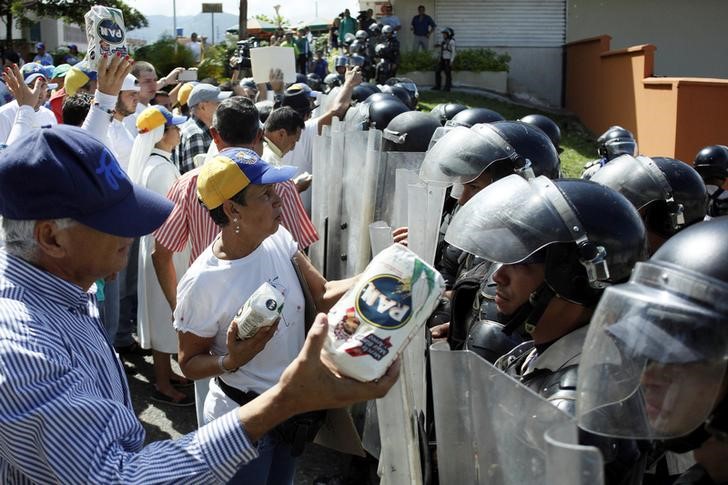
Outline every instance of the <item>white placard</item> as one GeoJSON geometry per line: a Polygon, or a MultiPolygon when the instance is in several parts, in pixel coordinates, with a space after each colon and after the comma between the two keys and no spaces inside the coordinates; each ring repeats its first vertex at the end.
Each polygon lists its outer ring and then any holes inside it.
{"type": "Polygon", "coordinates": [[[296,82],[296,74],[294,53],[294,49],[290,47],[275,47],[262,47],[250,49],[251,62],[254,81],[259,84],[268,82],[270,78],[270,69],[282,69],[285,83],[292,83],[296,82]]]}

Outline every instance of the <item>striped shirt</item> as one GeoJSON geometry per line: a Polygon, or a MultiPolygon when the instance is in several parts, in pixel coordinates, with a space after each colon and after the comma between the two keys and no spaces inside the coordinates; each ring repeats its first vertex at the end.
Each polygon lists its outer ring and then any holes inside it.
{"type": "Polygon", "coordinates": [[[199,203],[196,190],[197,178],[201,168],[196,168],[186,173],[176,180],[166,195],[175,204],[172,212],[163,225],[154,232],[155,241],[173,252],[181,252],[186,246],[189,239],[191,243],[190,264],[195,261],[205,248],[211,244],[221,229],[216,225],[205,208],[199,203]]]}
{"type": "Polygon", "coordinates": [[[35,483],[216,483],[229,481],[240,465],[258,457],[234,411],[181,439],[155,442],[144,447],[145,432],[134,413],[122,364],[106,340],[98,316],[95,296],[73,284],[10,255],[0,248],[0,430],[0,483],[30,484],[35,483]]]}

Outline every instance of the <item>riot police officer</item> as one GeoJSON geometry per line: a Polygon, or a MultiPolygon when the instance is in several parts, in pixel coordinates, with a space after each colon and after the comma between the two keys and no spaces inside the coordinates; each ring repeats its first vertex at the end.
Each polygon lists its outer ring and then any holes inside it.
{"type": "Polygon", "coordinates": [[[649,249],[652,254],[666,240],[685,227],[703,220],[706,214],[707,194],[706,188],[699,174],[690,165],[672,158],[623,155],[615,159],[595,173],[591,180],[615,189],[624,195],[639,210],[647,229],[649,249]]]}
{"type": "Polygon", "coordinates": [[[728,451],[728,376],[725,369],[728,359],[728,268],[724,263],[728,258],[728,218],[721,217],[693,225],[671,238],[646,262],[638,263],[628,283],[608,288],[594,313],[586,339],[578,379],[577,417],[580,428],[604,436],[612,437],[662,440],[666,449],[682,452],[693,450],[697,465],[676,482],[682,484],[702,484],[725,483],[728,479],[727,461],[728,451]]]}
{"type": "Polygon", "coordinates": [[[612,160],[617,157],[624,154],[635,156],[637,153],[637,143],[632,133],[628,130],[620,126],[616,125],[609,128],[601,135],[597,138],[597,151],[600,158],[592,161],[586,164],[580,178],[588,180],[599,170],[612,160]]]}
{"type": "Polygon", "coordinates": [[[380,58],[387,60],[391,65],[391,69],[389,73],[389,77],[395,77],[400,61],[400,43],[396,36],[393,28],[388,25],[384,25],[381,30],[383,39],[381,40],[385,46],[385,48],[381,50],[379,54],[380,58]]]}
{"type": "Polygon", "coordinates": [[[552,181],[545,177],[526,179],[512,175],[490,185],[475,195],[454,216],[445,238],[449,244],[489,261],[503,264],[494,275],[497,286],[495,302],[500,312],[511,316],[510,324],[522,325],[534,340],[520,345],[497,361],[497,365],[545,398],[569,413],[574,414],[576,372],[591,313],[606,286],[627,280],[634,264],[644,258],[645,229],[637,211],[624,196],[609,188],[587,181],[567,179],[552,181]]]}
{"type": "Polygon", "coordinates": [[[701,149],[694,159],[693,166],[703,179],[707,189],[709,197],[709,201],[707,213],[710,217],[716,217],[724,215],[728,215],[728,191],[722,189],[728,177],[728,148],[724,145],[712,145],[701,149]]]}

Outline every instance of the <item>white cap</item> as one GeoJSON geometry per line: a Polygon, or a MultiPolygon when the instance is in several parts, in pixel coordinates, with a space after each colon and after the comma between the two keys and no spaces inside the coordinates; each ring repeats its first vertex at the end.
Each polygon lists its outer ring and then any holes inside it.
{"type": "Polygon", "coordinates": [[[133,75],[129,74],[125,77],[120,91],[139,91],[140,89],[138,85],[138,80],[133,75]]]}

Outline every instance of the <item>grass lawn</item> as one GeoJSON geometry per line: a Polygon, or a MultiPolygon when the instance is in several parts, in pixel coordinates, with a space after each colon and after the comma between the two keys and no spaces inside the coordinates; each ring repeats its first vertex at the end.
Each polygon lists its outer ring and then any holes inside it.
{"type": "Polygon", "coordinates": [[[451,102],[463,104],[472,107],[482,107],[494,110],[507,119],[512,120],[518,119],[528,114],[540,113],[549,117],[557,123],[561,131],[561,146],[564,150],[560,155],[562,170],[567,177],[579,177],[585,163],[597,158],[595,137],[584,127],[576,117],[552,114],[513,104],[502,102],[478,94],[453,92],[447,93],[422,89],[420,93],[419,107],[424,111],[430,111],[436,104],[451,102]]]}

